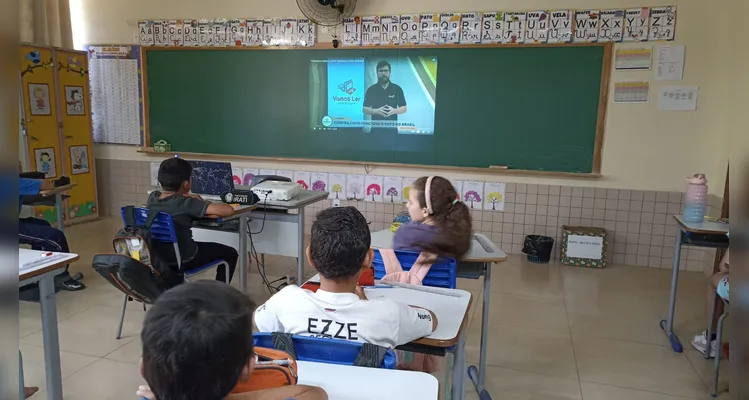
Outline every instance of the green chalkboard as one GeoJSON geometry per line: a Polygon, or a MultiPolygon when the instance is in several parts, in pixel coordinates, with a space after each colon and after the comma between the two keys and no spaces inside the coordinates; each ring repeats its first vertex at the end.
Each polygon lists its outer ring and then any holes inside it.
{"type": "MultiPolygon", "coordinates": [[[[144,47],[148,142],[167,140],[173,151],[229,155],[468,167],[507,166],[512,169],[597,174],[602,125],[611,47],[604,45],[567,46],[383,48],[258,50],[246,49],[169,49],[144,47]],[[391,82],[402,84],[408,111],[398,117],[398,123],[422,116],[417,127],[385,130],[364,128],[354,121],[354,128],[327,128],[330,123],[319,118],[329,112],[334,94],[346,112],[362,113],[361,99],[378,76],[376,60],[391,60],[391,82]],[[348,82],[333,82],[341,73],[330,79],[330,63],[344,60],[363,61],[364,77],[348,82]],[[430,106],[434,117],[427,123],[421,114],[430,106]],[[421,129],[430,124],[423,132],[406,132],[402,129],[421,129]]],[[[392,91],[381,91],[370,98],[394,96],[392,91]]]]}

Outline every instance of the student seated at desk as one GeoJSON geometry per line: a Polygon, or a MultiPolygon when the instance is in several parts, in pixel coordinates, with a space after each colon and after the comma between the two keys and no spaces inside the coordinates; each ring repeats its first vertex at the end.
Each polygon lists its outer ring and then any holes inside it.
{"type": "Polygon", "coordinates": [[[356,283],[364,269],[371,268],[373,257],[369,227],[363,215],[355,207],[338,207],[320,211],[311,229],[311,243],[307,250],[308,259],[319,274],[320,288],[314,293],[294,285],[285,287],[255,311],[255,324],[261,332],[278,332],[350,340],[392,348],[429,335],[437,328],[437,318],[432,311],[395,302],[385,298],[367,300],[363,288],[356,283]]]}
{"type": "MultiPolygon", "coordinates": [[[[234,248],[222,244],[209,242],[194,242],[191,227],[194,220],[214,217],[225,217],[233,215],[234,210],[230,205],[221,203],[211,203],[203,200],[199,195],[190,194],[191,184],[192,167],[188,161],[175,157],[164,160],[161,164],[158,173],[158,180],[163,190],[152,192],[149,196],[147,203],[149,209],[166,213],[171,215],[175,227],[181,258],[180,271],[186,271],[198,268],[218,259],[222,259],[227,262],[230,268],[229,275],[231,279],[235,270],[239,255],[234,248]]],[[[155,251],[164,259],[176,267],[177,260],[172,243],[155,242],[153,246],[155,251]]],[[[225,281],[225,267],[218,267],[216,274],[216,280],[225,281]]]]}
{"type": "MultiPolygon", "coordinates": [[[[727,250],[719,265],[719,271],[711,276],[707,292],[707,310],[706,315],[709,317],[713,310],[709,308],[713,305],[713,299],[716,294],[726,301],[729,301],[729,251],[727,250]]],[[[711,335],[708,348],[707,331],[704,331],[693,338],[692,343],[693,347],[704,355],[706,354],[709,347],[710,351],[709,357],[715,357],[721,349],[717,343],[717,329],[718,319],[724,312],[724,304],[721,300],[716,303],[716,309],[713,315],[713,321],[708,321],[711,325],[711,335]]]]}
{"type": "Polygon", "coordinates": [[[417,179],[409,193],[407,208],[413,222],[399,227],[394,236],[393,243],[394,249],[420,252],[424,251],[438,255],[459,259],[469,251],[470,247],[472,232],[471,216],[468,207],[458,199],[459,195],[449,180],[439,176],[430,176],[417,179]]]}
{"type": "Polygon", "coordinates": [[[286,399],[307,400],[327,400],[327,395],[322,388],[296,385],[230,395],[238,381],[250,379],[256,360],[252,335],[252,312],[255,306],[248,296],[231,286],[214,281],[200,281],[181,285],[162,294],[146,314],[141,333],[142,351],[140,370],[148,385],[139,387],[136,395],[153,400],[266,400],[286,399]]]}
{"type": "MultiPolygon", "coordinates": [[[[63,232],[58,229],[52,227],[49,222],[44,220],[31,217],[32,218],[19,218],[19,243],[31,245],[33,250],[37,250],[70,253],[66,237],[63,232]]],[[[55,187],[50,181],[24,178],[19,178],[19,213],[21,208],[21,198],[25,196],[34,196],[39,195],[40,191],[50,190],[55,187]]],[[[85,289],[86,286],[82,283],[71,277],[66,266],[65,271],[55,278],[55,287],[70,291],[77,291],[85,289]]]]}

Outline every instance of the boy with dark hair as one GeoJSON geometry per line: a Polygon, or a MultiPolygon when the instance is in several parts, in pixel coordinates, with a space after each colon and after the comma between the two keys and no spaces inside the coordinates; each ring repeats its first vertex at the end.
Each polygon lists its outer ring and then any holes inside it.
{"type": "Polygon", "coordinates": [[[437,325],[437,318],[430,310],[401,304],[385,298],[368,300],[363,290],[357,283],[363,269],[371,267],[373,258],[369,227],[363,215],[355,207],[338,207],[320,211],[312,227],[311,243],[307,250],[307,256],[312,266],[319,272],[320,288],[314,293],[294,285],[286,287],[272,297],[255,311],[255,322],[259,330],[265,332],[279,332],[358,341],[390,348],[405,344],[432,333],[437,325]]]}
{"type": "MultiPolygon", "coordinates": [[[[205,202],[199,195],[190,194],[191,184],[192,167],[188,161],[175,157],[164,160],[161,164],[158,173],[158,180],[163,190],[151,192],[146,205],[152,210],[163,212],[172,215],[181,256],[180,271],[187,271],[198,268],[218,259],[222,259],[228,263],[230,280],[233,275],[239,256],[237,251],[232,247],[217,243],[207,242],[194,242],[191,229],[193,220],[205,218],[231,216],[235,211],[229,204],[205,202]]],[[[176,267],[178,262],[171,243],[154,242],[153,246],[155,251],[165,260],[176,267]]],[[[219,267],[216,274],[216,280],[226,281],[224,267],[219,267]]]]}
{"type": "Polygon", "coordinates": [[[141,373],[150,387],[141,387],[136,394],[150,399],[167,400],[284,399],[289,398],[316,400],[328,399],[326,393],[320,388],[304,386],[290,386],[229,396],[239,380],[249,380],[255,361],[252,336],[252,312],[255,306],[248,296],[231,286],[214,281],[202,281],[181,285],[162,294],[147,313],[141,333],[142,348],[141,373]]]}

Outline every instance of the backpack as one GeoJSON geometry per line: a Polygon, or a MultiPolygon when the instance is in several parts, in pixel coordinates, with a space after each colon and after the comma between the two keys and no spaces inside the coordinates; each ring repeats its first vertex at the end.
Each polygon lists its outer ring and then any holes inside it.
{"type": "Polygon", "coordinates": [[[114,286],[127,295],[146,304],[152,304],[161,293],[184,282],[183,275],[174,269],[157,254],[152,251],[152,239],[150,228],[159,212],[151,211],[143,225],[137,225],[135,217],[135,206],[126,206],[124,210],[125,227],[118,232],[113,240],[114,254],[102,254],[94,256],[93,267],[97,272],[114,286]]]}

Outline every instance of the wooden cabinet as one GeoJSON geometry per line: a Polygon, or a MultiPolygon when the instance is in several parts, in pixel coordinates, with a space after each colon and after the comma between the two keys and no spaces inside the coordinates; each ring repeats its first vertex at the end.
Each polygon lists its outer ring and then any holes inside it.
{"type": "MultiPolygon", "coordinates": [[[[64,217],[69,223],[95,219],[99,216],[93,148],[88,71],[86,52],[22,44],[20,52],[23,109],[22,122],[30,169],[43,172],[52,180],[67,175],[77,186],[67,193],[70,197],[65,201],[64,217]]],[[[35,206],[34,216],[54,223],[57,219],[55,207],[35,206]]]]}

